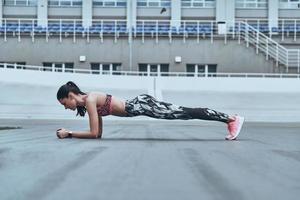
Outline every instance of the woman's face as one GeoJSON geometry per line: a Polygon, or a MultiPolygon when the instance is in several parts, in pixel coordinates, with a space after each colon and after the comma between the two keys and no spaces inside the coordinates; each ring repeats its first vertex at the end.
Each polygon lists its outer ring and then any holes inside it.
{"type": "Polygon", "coordinates": [[[77,104],[75,98],[71,95],[69,93],[68,98],[64,98],[59,100],[59,102],[66,108],[64,109],[76,110],[77,106],[77,104]]]}

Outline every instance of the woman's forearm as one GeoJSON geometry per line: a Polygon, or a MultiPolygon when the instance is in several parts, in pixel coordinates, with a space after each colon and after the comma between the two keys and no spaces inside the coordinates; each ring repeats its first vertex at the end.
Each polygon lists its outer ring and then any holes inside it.
{"type": "Polygon", "coordinates": [[[75,131],[74,133],[74,131],[71,133],[72,137],[78,138],[93,139],[98,138],[100,136],[101,138],[101,134],[94,134],[88,131],[89,132],[81,132],[75,131]]]}

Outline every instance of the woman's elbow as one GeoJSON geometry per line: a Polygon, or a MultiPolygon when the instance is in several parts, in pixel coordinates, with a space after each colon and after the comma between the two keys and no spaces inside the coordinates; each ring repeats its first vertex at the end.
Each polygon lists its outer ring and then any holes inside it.
{"type": "Polygon", "coordinates": [[[91,134],[94,139],[98,139],[97,138],[101,139],[102,135],[102,133],[93,133],[91,134]]]}

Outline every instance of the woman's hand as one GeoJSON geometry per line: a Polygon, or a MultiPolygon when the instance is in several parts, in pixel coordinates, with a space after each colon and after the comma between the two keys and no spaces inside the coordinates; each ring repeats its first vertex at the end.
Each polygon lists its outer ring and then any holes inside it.
{"type": "Polygon", "coordinates": [[[56,131],[56,133],[58,138],[60,139],[69,138],[70,136],[70,131],[67,130],[63,128],[59,129],[56,131]]]}

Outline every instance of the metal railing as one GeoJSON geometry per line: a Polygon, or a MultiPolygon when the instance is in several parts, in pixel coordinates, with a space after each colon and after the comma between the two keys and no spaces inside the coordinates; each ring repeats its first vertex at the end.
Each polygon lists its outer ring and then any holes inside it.
{"type": "Polygon", "coordinates": [[[220,72],[214,73],[206,72],[202,73],[188,72],[154,72],[130,71],[126,71],[102,70],[80,69],[76,69],[64,68],[64,69],[52,67],[43,66],[21,65],[14,63],[15,64],[5,63],[0,63],[0,70],[27,70],[43,72],[47,73],[69,73],[84,74],[99,75],[126,76],[147,76],[170,77],[179,77],[202,78],[216,78],[220,77],[229,78],[295,78],[300,79],[300,74],[296,74],[274,73],[218,73],[220,72]]]}
{"type": "MultiPolygon", "coordinates": [[[[198,39],[202,37],[213,37],[218,35],[218,25],[217,21],[209,20],[181,20],[176,22],[179,26],[174,28],[171,20],[137,20],[136,27],[131,29],[127,25],[127,21],[119,19],[107,19],[101,20],[93,19],[89,27],[83,27],[83,20],[75,19],[50,19],[46,20],[28,19],[24,18],[20,19],[10,18],[4,18],[0,23],[0,38],[2,35],[6,41],[6,36],[14,36],[20,38],[24,35],[31,36],[34,41],[34,36],[45,35],[47,40],[51,36],[59,36],[61,42],[61,37],[73,37],[75,41],[76,37],[86,37],[88,41],[90,37],[98,36],[102,39],[103,35],[113,35],[117,39],[119,36],[124,35],[128,36],[131,31],[135,34],[145,35],[151,33],[151,37],[169,36],[169,38],[180,36],[184,39],[188,37],[196,37],[198,39]]],[[[282,19],[278,21],[278,27],[269,27],[269,21],[266,19],[240,19],[236,21],[244,21],[261,32],[271,37],[276,36],[276,37],[281,36],[282,42],[286,37],[293,38],[296,42],[300,33],[300,19],[282,19]]],[[[228,26],[229,31],[226,36],[237,34],[233,31],[235,22],[232,22],[228,26]]]]}
{"type": "Polygon", "coordinates": [[[286,72],[288,73],[290,67],[296,67],[299,74],[300,70],[300,50],[298,49],[288,49],[281,45],[277,42],[272,39],[259,31],[255,28],[249,25],[248,23],[244,22],[238,22],[238,29],[239,43],[241,43],[241,38],[245,41],[247,48],[251,45],[255,47],[256,49],[256,53],[262,52],[266,55],[266,59],[267,61],[270,57],[274,59],[276,63],[276,66],[279,66],[279,64],[283,64],[286,68],[286,72]]]}
{"type": "MultiPolygon", "coordinates": [[[[247,47],[250,44],[255,46],[257,53],[260,51],[264,52],[268,61],[269,57],[276,60],[276,65],[282,64],[286,66],[287,72],[289,71],[289,67],[297,67],[299,72],[300,58],[298,49],[287,49],[267,35],[260,31],[260,26],[262,22],[258,21],[259,25],[257,26],[251,21],[245,22],[241,21],[225,25],[227,29],[224,34],[220,34],[219,24],[215,21],[203,20],[181,20],[178,27],[173,27],[170,20],[137,20],[136,27],[128,28],[126,20],[93,20],[91,26],[87,27],[82,26],[82,20],[68,19],[51,19],[47,20],[48,27],[38,26],[38,19],[3,19],[0,29],[0,36],[6,41],[8,37],[17,37],[20,42],[22,36],[31,37],[33,42],[37,36],[39,37],[44,36],[47,42],[51,36],[58,37],[60,42],[65,38],[72,38],[75,44],[77,38],[85,38],[89,43],[91,37],[99,38],[102,43],[105,37],[113,38],[115,43],[121,37],[127,38],[130,44],[133,38],[140,39],[144,42],[146,37],[155,39],[157,44],[160,38],[168,39],[171,44],[173,38],[182,38],[184,43],[188,39],[194,39],[199,43],[201,38],[209,38],[212,44],[216,38],[220,39],[224,38],[225,45],[228,38],[236,39],[240,42],[242,38],[246,41],[247,47]]],[[[298,27],[297,20],[293,27],[298,27]]]]}
{"type": "Polygon", "coordinates": [[[258,18],[254,19],[239,19],[239,21],[243,21],[267,35],[271,37],[276,36],[280,36],[282,41],[283,41],[288,38],[292,38],[295,41],[297,41],[300,34],[300,19],[279,19],[275,21],[271,21],[265,18],[258,18]],[[273,27],[268,24],[273,24],[273,22],[277,22],[275,24],[279,23],[277,24],[279,25],[273,27]]]}
{"type": "MultiPolygon", "coordinates": [[[[192,38],[196,39],[198,44],[201,38],[210,38],[212,43],[213,43],[215,37],[218,36],[218,25],[216,21],[206,20],[179,20],[179,27],[173,27],[170,20],[136,20],[136,27],[129,28],[126,20],[115,19],[93,20],[91,26],[87,27],[83,27],[83,20],[71,19],[49,19],[45,21],[34,19],[22,19],[4,18],[0,24],[0,39],[2,36],[5,42],[8,37],[17,37],[19,42],[24,37],[31,37],[33,43],[36,37],[44,37],[47,42],[50,37],[59,37],[59,41],[62,42],[63,38],[73,38],[73,42],[75,43],[77,38],[85,38],[89,42],[91,38],[99,38],[102,43],[105,37],[114,38],[114,42],[117,42],[118,38],[123,37],[128,37],[128,40],[133,37],[142,39],[143,42],[146,37],[154,38],[157,43],[160,38],[168,38],[171,44],[173,38],[182,38],[183,42],[185,42],[187,38],[192,38]],[[47,24],[43,26],[38,24],[47,24]]],[[[227,35],[225,35],[225,44],[227,40],[227,35]]]]}

